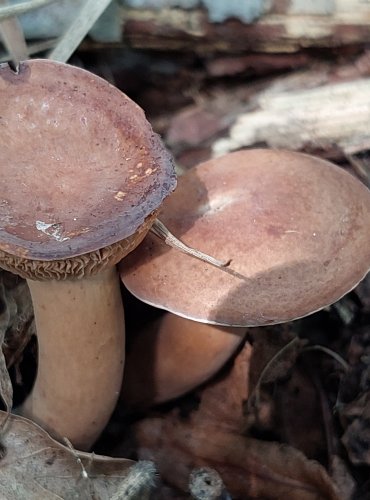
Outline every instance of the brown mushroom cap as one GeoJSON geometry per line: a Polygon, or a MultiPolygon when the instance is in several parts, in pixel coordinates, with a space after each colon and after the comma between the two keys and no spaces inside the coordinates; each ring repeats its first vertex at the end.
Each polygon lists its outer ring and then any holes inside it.
{"type": "Polygon", "coordinates": [[[141,109],[124,94],[102,79],[76,67],[47,60],[32,60],[21,64],[19,74],[14,73],[7,65],[0,66],[0,193],[0,250],[11,255],[46,261],[69,258],[77,255],[86,254],[116,243],[132,235],[158,207],[175,185],[173,165],[158,136],[154,134],[141,109]]]}
{"type": "Polygon", "coordinates": [[[132,332],[131,344],[127,354],[121,396],[126,408],[137,408],[146,407],[164,402],[182,395],[188,392],[211,378],[226,362],[234,353],[245,337],[246,328],[223,327],[197,322],[166,312],[163,316],[151,322],[139,331],[132,332]]]}
{"type": "Polygon", "coordinates": [[[285,151],[250,150],[237,152],[206,162],[191,170],[180,179],[178,189],[168,200],[160,217],[169,229],[186,244],[222,260],[232,259],[229,268],[219,269],[169,248],[153,235],[149,234],[140,246],[120,264],[121,276],[128,289],[141,300],[183,316],[200,321],[224,325],[253,326],[284,322],[310,314],[336,301],[357,285],[370,269],[370,191],[350,174],[330,163],[307,155],[285,151]]]}

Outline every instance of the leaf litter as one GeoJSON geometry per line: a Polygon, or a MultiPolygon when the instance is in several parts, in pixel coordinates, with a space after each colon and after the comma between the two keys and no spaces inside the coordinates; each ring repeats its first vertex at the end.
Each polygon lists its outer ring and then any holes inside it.
{"type": "MultiPolygon", "coordinates": [[[[247,344],[235,363],[232,371],[215,385],[211,383],[201,393],[200,411],[195,411],[188,420],[181,417],[181,403],[177,407],[178,412],[162,415],[161,420],[148,418],[138,422],[133,428],[137,437],[141,436],[137,450],[141,458],[154,459],[165,482],[180,487],[184,492],[189,490],[189,475],[194,467],[214,467],[232,492],[253,497],[263,495],[267,498],[278,498],[283,495],[293,499],[329,498],[346,500],[358,495],[360,490],[348,469],[348,457],[354,466],[367,466],[370,462],[368,450],[369,366],[369,332],[366,325],[362,332],[356,324],[350,326],[354,332],[347,357],[351,368],[342,379],[336,407],[342,428],[342,442],[347,450],[347,460],[342,460],[337,454],[329,455],[328,467],[331,477],[319,463],[310,459],[325,449],[325,439],[321,423],[322,419],[311,374],[297,370],[297,360],[306,350],[304,341],[294,341],[290,347],[284,348],[292,339],[292,326],[288,324],[273,328],[255,329],[253,345],[247,344]],[[251,437],[256,430],[269,436],[276,442],[267,442],[251,437]],[[165,434],[158,447],[154,438],[159,426],[159,435],[165,434]],[[241,467],[231,456],[231,448],[242,463],[241,467]],[[282,470],[278,469],[280,463],[289,464],[282,470]],[[224,443],[225,451],[221,452],[220,443],[224,443]],[[210,434],[214,443],[208,444],[210,434]],[[288,447],[275,441],[286,442],[288,447]]],[[[100,476],[100,482],[113,481],[115,486],[109,486],[109,493],[101,492],[96,481],[102,466],[98,457],[62,448],[69,453],[67,460],[54,453],[60,466],[56,471],[49,464],[51,452],[49,448],[43,463],[40,457],[36,476],[32,463],[22,468],[19,463],[28,459],[20,453],[15,468],[6,462],[9,451],[4,438],[0,448],[0,486],[0,498],[43,498],[90,499],[111,498],[115,500],[130,498],[146,499],[155,482],[155,469],[153,463],[142,460],[128,470],[128,465],[115,476],[108,471],[106,477],[100,476]],[[8,488],[7,496],[2,494],[8,488]]],[[[15,366],[22,357],[22,350],[34,331],[31,302],[22,291],[20,284],[9,283],[2,271],[0,277],[0,327],[1,342],[5,338],[5,354],[9,366],[9,358],[15,366]]],[[[0,392],[9,408],[12,401],[12,392],[3,358],[0,363],[0,392]]],[[[1,412],[0,421],[6,421],[6,412],[1,412]]],[[[343,345],[347,337],[342,334],[339,338],[343,345]]],[[[162,499],[163,486],[156,498],[162,499]]],[[[45,450],[40,448],[37,452],[41,457],[45,450]]],[[[336,373],[325,368],[324,373],[336,373]]]]}
{"type": "MultiPolygon", "coordinates": [[[[136,463],[131,460],[120,458],[114,458],[77,451],[61,444],[50,437],[48,433],[32,422],[22,417],[11,415],[6,426],[6,431],[3,435],[1,444],[3,452],[0,458],[0,498],[6,500],[53,500],[57,499],[72,500],[102,500],[145,499],[149,488],[155,485],[156,474],[154,463],[146,461],[136,463]]],[[[5,417],[5,412],[0,412],[1,416],[5,417]]]]}
{"type": "Polygon", "coordinates": [[[155,465],[148,461],[135,462],[131,460],[114,458],[81,452],[74,449],[70,442],[66,439],[67,446],[64,446],[53,439],[40,427],[27,419],[10,414],[13,403],[13,390],[7,367],[13,365],[17,366],[21,359],[23,350],[35,331],[32,303],[26,282],[7,272],[0,270],[0,396],[5,406],[6,411],[0,411],[0,498],[6,500],[42,499],[47,500],[56,499],[75,500],[111,500],[136,499],[145,500],[156,483],[156,472],[155,465]],[[5,358],[3,348],[7,354],[5,358]]]}
{"type": "Polygon", "coordinates": [[[212,467],[219,473],[227,489],[234,498],[259,498],[301,500],[342,500],[334,483],[323,466],[316,461],[308,459],[303,453],[288,445],[256,439],[243,433],[247,421],[244,411],[243,401],[247,400],[249,371],[252,349],[248,342],[237,357],[231,370],[208,385],[198,393],[200,404],[186,415],[177,408],[156,417],[145,418],[135,423],[130,430],[138,446],[139,458],[154,461],[158,467],[160,474],[166,482],[184,491],[188,491],[188,479],[194,467],[212,467]]]}

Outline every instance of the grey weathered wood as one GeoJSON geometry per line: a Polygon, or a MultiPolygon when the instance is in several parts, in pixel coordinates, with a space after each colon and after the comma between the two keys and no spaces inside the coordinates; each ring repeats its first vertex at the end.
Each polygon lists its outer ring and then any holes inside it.
{"type": "Polygon", "coordinates": [[[68,30],[62,36],[54,49],[49,54],[47,58],[62,62],[66,62],[70,57],[97,20],[112,0],[86,0],[86,1],[75,20],[70,26],[68,30]]]}
{"type": "Polygon", "coordinates": [[[249,50],[272,53],[296,51],[308,47],[335,47],[344,45],[363,44],[370,41],[370,4],[368,0],[317,0],[313,1],[301,0],[284,1],[271,0],[271,8],[252,23],[243,23],[241,19],[228,19],[221,23],[211,23],[206,10],[194,9],[164,8],[160,10],[150,9],[138,9],[123,7],[123,31],[126,42],[137,48],[146,48],[170,50],[194,50],[198,53],[244,51],[249,50]]]}
{"type": "Polygon", "coordinates": [[[54,2],[58,0],[31,0],[31,1],[19,3],[14,5],[7,5],[0,8],[0,20],[9,19],[7,18],[19,16],[26,13],[54,2]]]}
{"type": "MultiPolygon", "coordinates": [[[[27,44],[28,51],[28,55],[30,56],[52,49],[56,44],[57,40],[56,38],[52,38],[52,39],[37,41],[38,42],[32,42],[27,44]]],[[[9,57],[7,53],[1,52],[0,55],[0,64],[9,60],[9,57]]]]}
{"type": "MultiPolygon", "coordinates": [[[[28,51],[22,28],[17,18],[8,18],[0,22],[0,33],[6,49],[9,53],[11,62],[14,69],[18,72],[19,62],[28,58],[28,51]]],[[[8,1],[6,0],[0,0],[0,6],[8,6],[8,1]]]]}
{"type": "Polygon", "coordinates": [[[340,148],[345,154],[354,154],[370,148],[369,124],[370,120],[370,78],[362,78],[336,83],[318,84],[312,88],[304,88],[308,81],[303,71],[295,83],[301,87],[292,88],[293,77],[275,81],[271,88],[259,93],[253,101],[254,107],[253,111],[243,111],[229,130],[227,137],[217,140],[213,146],[213,152],[216,156],[238,149],[264,143],[271,147],[299,150],[314,147],[322,149],[340,148]]]}

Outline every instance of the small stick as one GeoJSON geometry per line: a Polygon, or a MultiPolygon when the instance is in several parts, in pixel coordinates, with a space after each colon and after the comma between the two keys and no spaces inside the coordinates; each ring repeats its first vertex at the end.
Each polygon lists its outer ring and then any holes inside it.
{"type": "Polygon", "coordinates": [[[156,219],[152,227],[151,228],[151,232],[164,241],[168,245],[186,254],[196,258],[202,261],[210,264],[218,268],[223,268],[229,266],[231,259],[226,261],[219,260],[200,251],[188,246],[175,237],[167,228],[162,222],[156,219]]]}
{"type": "Polygon", "coordinates": [[[81,469],[81,477],[84,481],[85,480],[89,479],[89,476],[81,460],[81,459],[71,443],[68,438],[64,437],[63,439],[66,445],[71,452],[74,457],[76,461],[79,465],[81,469]]]}
{"type": "MultiPolygon", "coordinates": [[[[22,28],[18,19],[16,18],[8,18],[0,22],[0,33],[6,49],[9,53],[10,58],[9,65],[14,72],[18,73],[20,62],[28,58],[28,51],[22,28]]],[[[0,0],[0,6],[8,6],[8,0],[0,0]]]]}
{"type": "Polygon", "coordinates": [[[314,345],[303,348],[302,352],[313,351],[320,351],[325,353],[334,359],[338,364],[342,366],[345,371],[348,372],[350,368],[349,364],[337,353],[334,351],[324,346],[320,345],[314,345]]]}
{"type": "Polygon", "coordinates": [[[53,50],[48,55],[48,59],[50,59],[61,62],[66,62],[71,56],[97,20],[108,6],[112,0],[85,0],[85,2],[82,6],[79,13],[66,31],[62,36],[53,50]]]}

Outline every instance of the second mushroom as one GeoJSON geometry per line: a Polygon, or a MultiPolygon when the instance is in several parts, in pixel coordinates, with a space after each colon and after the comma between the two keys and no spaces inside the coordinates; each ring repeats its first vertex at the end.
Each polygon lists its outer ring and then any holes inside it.
{"type": "MultiPolygon", "coordinates": [[[[140,300],[183,317],[176,320],[165,317],[163,326],[152,333],[152,363],[146,363],[144,370],[140,375],[133,369],[143,348],[140,336],[135,339],[132,357],[127,366],[131,386],[124,384],[123,395],[133,404],[141,398],[141,404],[154,402],[152,394],[147,394],[150,383],[154,384],[156,395],[172,395],[175,387],[178,395],[204,381],[211,367],[217,370],[216,358],[211,360],[210,353],[216,353],[221,343],[230,344],[232,337],[223,332],[215,345],[203,341],[202,332],[188,332],[189,342],[167,328],[169,323],[178,323],[177,328],[184,332],[190,320],[228,327],[248,327],[287,322],[308,315],[333,303],[356,286],[370,269],[370,194],[368,189],[359,181],[339,167],[315,157],[287,151],[249,150],[236,152],[201,164],[180,177],[177,191],[164,203],[161,218],[171,232],[188,245],[230,263],[228,267],[216,267],[165,246],[154,234],[148,234],[141,245],[120,264],[121,276],[126,287],[140,300]],[[157,354],[169,348],[167,339],[186,347],[186,358],[181,350],[173,348],[171,364],[157,354]],[[198,378],[193,378],[188,361],[201,363],[202,358],[205,362],[198,378]]],[[[151,336],[149,331],[141,337],[146,340],[151,336]]],[[[146,357],[150,357],[147,346],[146,357]]]]}

